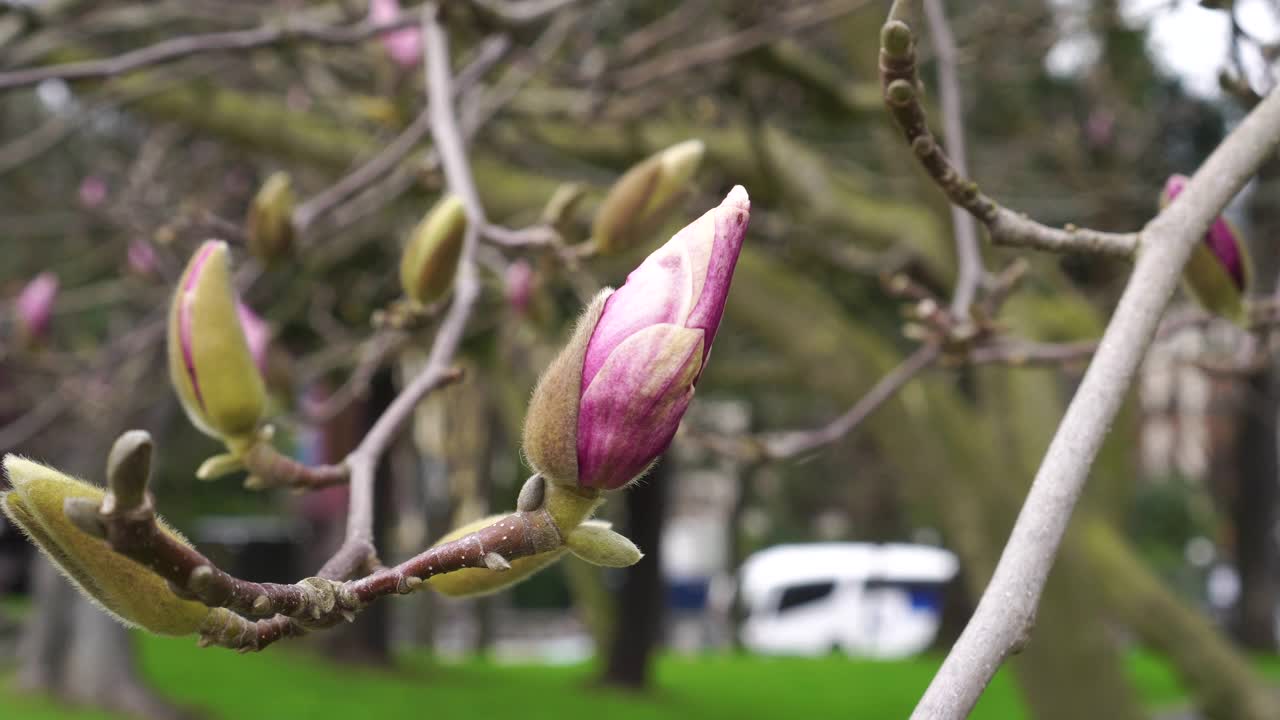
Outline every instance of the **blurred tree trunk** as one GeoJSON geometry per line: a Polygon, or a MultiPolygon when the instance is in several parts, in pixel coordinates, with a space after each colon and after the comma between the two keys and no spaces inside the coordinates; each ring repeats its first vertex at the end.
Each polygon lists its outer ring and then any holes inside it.
{"type": "Polygon", "coordinates": [[[640,562],[624,570],[624,580],[619,591],[614,629],[602,681],[605,685],[640,690],[648,687],[653,651],[661,642],[665,605],[664,589],[661,572],[661,532],[666,509],[671,463],[664,457],[645,478],[625,493],[626,527],[623,532],[637,544],[646,555],[640,562]]]}
{"type": "MultiPolygon", "coordinates": [[[[1230,509],[1234,533],[1234,557],[1240,580],[1240,597],[1230,626],[1238,642],[1254,650],[1275,651],[1277,642],[1275,615],[1280,589],[1276,574],[1280,567],[1280,545],[1276,540],[1277,504],[1280,500],[1280,449],[1277,445],[1277,407],[1280,403],[1280,370],[1274,358],[1264,369],[1245,378],[1239,414],[1235,458],[1237,482],[1230,509]]],[[[1249,222],[1248,246],[1255,269],[1250,295],[1254,300],[1265,301],[1273,299],[1280,262],[1280,250],[1274,241],[1280,231],[1280,209],[1274,202],[1280,178],[1280,161],[1272,159],[1261,169],[1247,209],[1249,222]]],[[[1263,329],[1264,347],[1268,331],[1263,329]]]]}
{"type": "Polygon", "coordinates": [[[1259,678],[1247,661],[1221,637],[1204,615],[1187,606],[1152,573],[1114,529],[1102,523],[1092,522],[1083,533],[1092,568],[1092,589],[1101,592],[1107,608],[1136,632],[1143,644],[1159,652],[1173,665],[1200,708],[1208,718],[1227,720],[1265,720],[1280,717],[1280,698],[1269,684],[1259,678]]]}

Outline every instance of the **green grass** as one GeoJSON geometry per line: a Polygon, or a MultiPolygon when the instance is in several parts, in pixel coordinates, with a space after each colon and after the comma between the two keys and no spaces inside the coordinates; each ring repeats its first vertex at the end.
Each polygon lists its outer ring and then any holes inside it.
{"type": "MultiPolygon", "coordinates": [[[[833,658],[812,659],[736,656],[664,657],[658,662],[656,690],[644,695],[593,688],[590,666],[491,665],[480,660],[441,665],[421,656],[410,656],[394,671],[383,672],[339,666],[288,648],[275,648],[263,654],[243,656],[220,650],[198,650],[190,640],[146,638],[142,644],[143,669],[155,686],[177,703],[207,712],[207,717],[227,720],[258,717],[286,720],[297,718],[424,717],[438,720],[486,718],[517,709],[522,720],[565,720],[581,717],[633,720],[684,718],[739,720],[743,718],[842,717],[870,720],[905,718],[936,669],[938,657],[886,663],[833,658]]],[[[1130,662],[1135,683],[1149,704],[1162,707],[1184,700],[1171,669],[1155,658],[1139,654],[1130,662]]],[[[0,704],[5,716],[25,720],[107,720],[109,715],[61,707],[46,700],[17,696],[5,683],[0,686],[0,704]]],[[[1025,716],[1010,676],[1004,671],[993,682],[972,717],[976,720],[1016,720],[1025,716]]],[[[1280,661],[1271,659],[1259,665],[1272,677],[1280,678],[1280,661]]]]}

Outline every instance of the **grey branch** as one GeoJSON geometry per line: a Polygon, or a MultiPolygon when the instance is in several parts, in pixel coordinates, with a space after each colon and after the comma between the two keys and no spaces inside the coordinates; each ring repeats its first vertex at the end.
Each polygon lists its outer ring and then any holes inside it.
{"type": "Polygon", "coordinates": [[[1214,219],[1280,143],[1280,93],[1270,93],[1211,155],[1194,175],[1183,194],[1142,229],[1143,245],[1132,274],[1095,355],[1045,455],[992,578],[974,614],[912,715],[916,720],[966,718],[1002,662],[1025,643],[1030,635],[1038,602],[1074,508],[1080,496],[1090,468],[1124,398],[1179,279],[1181,268],[1214,219]]]}

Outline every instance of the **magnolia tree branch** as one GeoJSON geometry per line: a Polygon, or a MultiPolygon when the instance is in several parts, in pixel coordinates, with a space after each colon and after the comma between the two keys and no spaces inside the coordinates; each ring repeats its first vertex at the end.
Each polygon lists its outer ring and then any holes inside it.
{"type": "Polygon", "coordinates": [[[103,59],[0,72],[0,91],[32,86],[46,80],[57,79],[68,81],[109,78],[152,66],[169,63],[198,55],[249,50],[302,41],[328,45],[350,45],[370,39],[383,32],[409,26],[418,22],[417,13],[403,12],[399,16],[385,22],[373,23],[366,21],[348,26],[333,26],[284,20],[253,29],[193,35],[174,38],[108,58],[103,59]]]}
{"type": "Polygon", "coordinates": [[[1004,217],[1012,214],[976,191],[976,187],[956,175],[923,127],[915,81],[911,29],[894,14],[882,33],[886,97],[920,160],[952,199],[989,225],[994,239],[999,233],[1005,242],[1034,246],[1135,251],[1141,245],[1133,272],[1090,365],[1046,453],[994,573],[973,616],[911,716],[919,720],[966,717],[1003,661],[1027,642],[1044,585],[1091,466],[1125,396],[1177,283],[1184,263],[1213,220],[1280,143],[1280,94],[1273,93],[1261,102],[1203,163],[1180,196],[1141,230],[1140,237],[1052,230],[1021,217],[1016,225],[1027,232],[1014,233],[1004,217]]]}
{"type": "Polygon", "coordinates": [[[1136,233],[1110,233],[1071,226],[1061,229],[1046,226],[1001,205],[985,194],[944,152],[929,128],[921,100],[923,86],[918,75],[914,35],[904,20],[904,2],[895,2],[881,36],[880,63],[882,85],[886,104],[920,163],[953,204],[967,211],[986,226],[994,243],[1012,246],[1028,247],[1057,252],[1089,252],[1130,258],[1136,251],[1139,240],[1136,233]]]}
{"type": "MultiPolygon", "coordinates": [[[[930,28],[930,37],[937,60],[939,95],[942,110],[944,138],[956,171],[961,177],[968,174],[963,122],[963,104],[956,70],[957,56],[955,41],[941,0],[925,0],[924,5],[930,28]]],[[[965,318],[983,280],[984,270],[974,218],[957,205],[951,205],[951,214],[958,266],[956,285],[951,304],[951,313],[958,318],[965,318]]]]}

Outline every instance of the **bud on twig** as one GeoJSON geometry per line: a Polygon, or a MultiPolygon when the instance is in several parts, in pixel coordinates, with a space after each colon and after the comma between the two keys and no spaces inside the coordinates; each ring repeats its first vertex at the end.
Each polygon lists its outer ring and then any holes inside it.
{"type": "Polygon", "coordinates": [[[170,309],[168,332],[168,354],[170,378],[185,412],[198,429],[231,445],[242,446],[251,442],[264,412],[265,390],[238,316],[230,275],[227,245],[219,241],[207,241],[196,252],[181,278],[170,309]]]}
{"type": "Polygon", "coordinates": [[[34,344],[44,339],[49,330],[53,309],[59,288],[58,278],[52,272],[41,272],[24,286],[17,298],[14,307],[14,320],[19,336],[25,343],[34,344]]]}
{"type": "MultiPolygon", "coordinates": [[[[179,598],[164,580],[141,565],[116,552],[103,540],[82,530],[82,526],[93,528],[92,507],[100,507],[106,497],[102,489],[71,478],[53,469],[10,454],[4,460],[4,469],[14,489],[0,495],[0,508],[67,577],[83,593],[109,614],[126,625],[137,625],[154,633],[166,635],[185,635],[197,632],[211,610],[202,604],[179,598]],[[74,522],[66,513],[68,506],[77,517],[74,522]]],[[[162,531],[186,544],[181,536],[157,519],[162,531]]]]}
{"type": "Polygon", "coordinates": [[[292,217],[296,205],[290,177],[286,172],[278,171],[269,176],[253,199],[248,211],[246,221],[246,240],[250,252],[265,264],[271,264],[287,256],[292,247],[294,236],[292,217]]]}
{"type": "Polygon", "coordinates": [[[662,224],[699,166],[704,153],[704,144],[699,140],[689,140],[665,149],[634,166],[614,183],[597,211],[592,228],[592,235],[596,250],[603,254],[617,253],[642,242],[662,224]]]}
{"type": "Polygon", "coordinates": [[[618,489],[640,476],[669,447],[704,367],[719,324],[749,218],[749,202],[745,189],[736,186],[719,206],[704,214],[646,259],[616,292],[603,291],[585,311],[572,338],[541,378],[531,401],[524,428],[524,450],[531,465],[551,482],[597,489],[618,489]]]}
{"type": "MultiPolygon", "coordinates": [[[[1217,216],[1201,241],[1194,249],[1183,271],[1183,285],[1194,300],[1206,310],[1239,323],[1246,322],[1244,296],[1251,282],[1252,268],[1242,237],[1236,228],[1223,216],[1217,216]]],[[[1184,175],[1173,175],[1167,180],[1160,199],[1161,207],[1168,206],[1183,190],[1189,179],[1184,175]]]]}
{"type": "Polygon", "coordinates": [[[402,255],[400,270],[402,288],[407,298],[422,305],[429,305],[443,298],[453,286],[467,225],[465,206],[456,195],[446,195],[432,208],[412,232],[402,255]]]}

